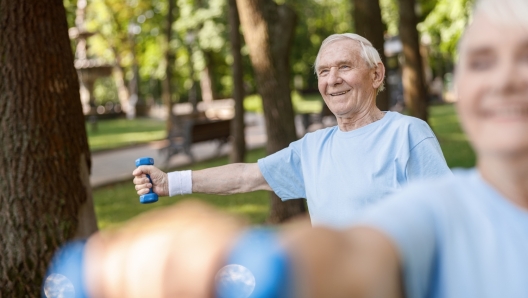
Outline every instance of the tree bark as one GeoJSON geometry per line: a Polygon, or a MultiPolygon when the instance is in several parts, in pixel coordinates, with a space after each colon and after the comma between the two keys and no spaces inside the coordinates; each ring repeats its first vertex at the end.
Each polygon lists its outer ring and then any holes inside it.
{"type": "Polygon", "coordinates": [[[62,1],[44,0],[35,1],[25,0],[16,1],[0,0],[0,91],[0,236],[0,297],[39,297],[45,271],[54,252],[62,243],[75,237],[85,237],[97,230],[89,180],[91,162],[79,93],[79,84],[68,35],[66,16],[62,1]]]}
{"type": "Polygon", "coordinates": [[[404,100],[411,116],[417,117],[425,121],[428,119],[428,105],[427,101],[428,97],[424,72],[423,67],[423,63],[420,52],[419,35],[417,29],[417,19],[414,8],[415,4],[415,0],[399,0],[400,12],[400,20],[399,27],[400,37],[403,47],[404,61],[402,69],[402,76],[404,92],[404,100]]]}
{"type": "MultiPolygon", "coordinates": [[[[378,51],[382,61],[386,67],[386,58],[384,52],[384,43],[385,41],[384,36],[385,26],[382,19],[380,6],[378,0],[353,0],[353,17],[356,33],[364,37],[371,42],[378,51]]],[[[390,91],[387,82],[385,85],[385,90],[377,95],[376,102],[379,109],[386,112],[390,107],[390,91]]]]}
{"type": "Polygon", "coordinates": [[[236,0],[229,0],[229,22],[230,30],[229,34],[231,46],[231,53],[233,57],[232,73],[233,81],[233,97],[235,104],[235,114],[231,125],[232,147],[229,157],[230,163],[235,163],[244,162],[246,151],[245,131],[244,112],[245,114],[243,103],[244,98],[243,77],[243,70],[241,50],[240,22],[237,7],[236,0]]]}
{"type": "Polygon", "coordinates": [[[203,50],[203,53],[206,65],[202,71],[200,77],[200,84],[202,101],[207,102],[211,102],[217,98],[217,94],[215,86],[214,73],[214,62],[213,53],[208,50],[203,50]]]}
{"type": "Polygon", "coordinates": [[[174,22],[174,16],[175,0],[168,0],[168,7],[166,21],[166,40],[165,59],[166,65],[165,74],[165,78],[162,85],[162,96],[163,102],[167,110],[166,130],[168,135],[175,120],[175,116],[173,112],[173,105],[174,105],[172,97],[173,90],[172,89],[172,82],[173,68],[175,61],[175,55],[172,51],[170,47],[170,43],[172,38],[172,25],[174,22]]]}
{"type": "MultiPolygon", "coordinates": [[[[286,5],[278,5],[270,0],[237,0],[237,4],[245,41],[249,47],[250,57],[256,77],[257,88],[262,98],[268,140],[266,146],[267,153],[272,154],[284,148],[297,139],[294,122],[294,116],[291,98],[289,62],[289,55],[293,38],[296,16],[294,11],[286,5]]],[[[291,200],[284,203],[273,193],[270,199],[270,214],[268,218],[268,223],[276,223],[284,221],[293,216],[304,212],[305,208],[303,200],[291,200]]]]}

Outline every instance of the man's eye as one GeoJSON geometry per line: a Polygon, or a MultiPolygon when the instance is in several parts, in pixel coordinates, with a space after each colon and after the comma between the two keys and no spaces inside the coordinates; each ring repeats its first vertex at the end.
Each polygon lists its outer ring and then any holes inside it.
{"type": "Polygon", "coordinates": [[[324,75],[328,74],[329,71],[325,69],[326,70],[323,70],[319,71],[319,76],[326,76],[324,75]]]}
{"type": "Polygon", "coordinates": [[[347,65],[343,65],[338,68],[343,69],[348,69],[351,67],[347,65]]]}

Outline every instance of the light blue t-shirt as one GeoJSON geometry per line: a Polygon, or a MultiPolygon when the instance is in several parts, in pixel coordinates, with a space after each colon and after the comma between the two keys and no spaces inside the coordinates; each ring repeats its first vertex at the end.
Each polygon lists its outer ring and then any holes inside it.
{"type": "Polygon", "coordinates": [[[391,238],[399,251],[403,266],[403,272],[406,297],[413,298],[427,297],[438,298],[462,297],[467,298],[524,298],[528,297],[528,212],[521,209],[503,197],[494,189],[484,181],[476,170],[456,170],[454,177],[447,177],[438,181],[412,185],[365,212],[359,224],[366,225],[379,229],[391,238]]]}
{"type": "Polygon", "coordinates": [[[387,112],[382,119],[353,131],[343,132],[337,126],[306,134],[302,139],[291,143],[289,147],[258,161],[259,167],[265,179],[274,191],[282,200],[306,198],[311,219],[313,225],[324,225],[338,228],[350,225],[363,208],[379,201],[411,180],[443,176],[451,173],[446,163],[436,137],[428,125],[420,119],[399,114],[395,112],[387,112]]]}

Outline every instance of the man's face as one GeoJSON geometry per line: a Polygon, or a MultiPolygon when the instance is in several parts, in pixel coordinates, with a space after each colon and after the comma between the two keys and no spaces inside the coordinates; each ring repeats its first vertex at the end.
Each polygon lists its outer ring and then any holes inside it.
{"type": "Polygon", "coordinates": [[[480,157],[492,155],[513,156],[520,154],[528,154],[528,30],[521,26],[503,25],[491,22],[487,16],[481,14],[476,16],[472,25],[468,30],[461,45],[459,63],[456,76],[456,86],[459,98],[457,107],[462,123],[469,138],[480,157]]]}
{"type": "Polygon", "coordinates": [[[321,51],[316,71],[318,78],[318,88],[324,100],[332,112],[338,117],[347,117],[367,110],[375,103],[376,89],[379,85],[374,79],[376,75],[375,69],[370,69],[367,64],[361,56],[362,49],[358,42],[353,40],[340,40],[329,44],[321,51]]]}

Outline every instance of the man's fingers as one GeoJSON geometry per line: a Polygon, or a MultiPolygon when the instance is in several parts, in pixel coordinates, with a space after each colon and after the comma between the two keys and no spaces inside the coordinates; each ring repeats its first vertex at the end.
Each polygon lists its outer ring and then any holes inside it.
{"type": "Polygon", "coordinates": [[[144,194],[148,193],[150,189],[153,186],[149,183],[145,184],[135,185],[135,188],[138,194],[144,194]]]}
{"type": "Polygon", "coordinates": [[[143,174],[150,174],[153,167],[153,166],[142,165],[142,166],[137,167],[133,172],[132,174],[135,176],[139,176],[143,174]]]}
{"type": "Polygon", "coordinates": [[[149,193],[149,189],[147,188],[145,189],[144,189],[137,191],[138,196],[139,195],[143,195],[149,193]]]}
{"type": "Polygon", "coordinates": [[[139,177],[135,177],[133,180],[133,183],[137,185],[143,184],[150,183],[149,179],[144,175],[143,175],[139,177]]]}

